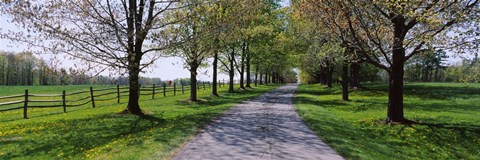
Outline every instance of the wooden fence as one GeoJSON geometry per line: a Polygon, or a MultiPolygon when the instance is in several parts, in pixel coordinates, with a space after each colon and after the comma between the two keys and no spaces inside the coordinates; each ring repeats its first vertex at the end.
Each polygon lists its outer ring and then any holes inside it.
{"type": "MultiPolygon", "coordinates": [[[[129,87],[122,87],[118,85],[116,87],[108,88],[95,89],[92,87],[85,91],[72,92],[67,94],[64,89],[61,94],[31,94],[27,89],[23,94],[0,97],[0,100],[5,101],[0,103],[0,107],[5,106],[15,106],[13,107],[0,108],[0,112],[23,109],[23,117],[28,119],[28,108],[63,108],[63,112],[66,113],[68,107],[77,107],[89,104],[90,103],[92,108],[95,108],[95,102],[114,100],[116,99],[119,104],[122,97],[128,97],[129,87]],[[110,95],[107,99],[106,97],[110,95]]],[[[165,82],[162,86],[157,86],[154,84],[151,86],[142,86],[140,89],[140,96],[150,96],[153,100],[157,94],[163,94],[163,97],[167,97],[167,93],[173,92],[173,97],[180,93],[185,95],[185,92],[190,90],[191,85],[178,85],[174,83],[170,86],[167,86],[165,82]]],[[[197,85],[197,90],[211,88],[210,82],[199,82],[197,85]]],[[[220,87],[225,86],[225,83],[220,81],[216,84],[220,87]]]]}

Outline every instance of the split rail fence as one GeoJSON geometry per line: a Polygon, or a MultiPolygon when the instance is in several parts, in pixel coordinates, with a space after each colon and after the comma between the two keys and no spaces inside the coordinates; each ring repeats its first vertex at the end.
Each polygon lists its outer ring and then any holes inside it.
{"type": "MultiPolygon", "coordinates": [[[[122,97],[128,97],[129,87],[124,87],[117,85],[116,87],[96,89],[90,86],[89,90],[67,93],[64,89],[61,94],[33,94],[29,93],[29,90],[25,90],[24,94],[5,96],[0,97],[0,112],[23,109],[23,117],[28,119],[28,110],[31,108],[63,108],[63,112],[66,113],[68,107],[77,107],[91,104],[91,108],[95,108],[95,102],[115,100],[116,99],[119,104],[122,97]]],[[[160,94],[166,97],[168,92],[169,93],[173,92],[173,96],[190,91],[191,87],[190,85],[178,85],[174,83],[170,86],[165,83],[159,87],[154,84],[151,86],[141,86],[140,91],[140,96],[151,96],[151,99],[154,99],[156,95],[160,94]]],[[[197,90],[211,88],[211,82],[199,82],[197,85],[197,90]]],[[[225,83],[217,82],[218,87],[224,87],[225,83]]]]}

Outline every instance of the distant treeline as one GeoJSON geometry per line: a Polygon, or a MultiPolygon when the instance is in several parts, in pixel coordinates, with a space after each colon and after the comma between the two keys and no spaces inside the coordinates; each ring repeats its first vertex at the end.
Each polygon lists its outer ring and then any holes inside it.
{"type": "MultiPolygon", "coordinates": [[[[80,85],[84,84],[107,85],[115,85],[113,84],[126,85],[129,83],[128,77],[120,76],[116,77],[106,76],[92,76],[84,71],[71,68],[67,69],[63,68],[57,68],[45,61],[34,56],[31,52],[11,53],[0,52],[0,85],[4,86],[25,85],[80,85]]],[[[139,81],[143,85],[150,85],[155,84],[160,85],[164,83],[160,78],[153,78],[141,77],[139,81]]],[[[183,79],[176,79],[174,83],[179,84],[188,85],[190,82],[188,77],[183,79]]],[[[164,82],[168,84],[171,82],[164,82]]]]}
{"type": "MultiPolygon", "coordinates": [[[[405,66],[405,70],[404,81],[411,82],[457,82],[480,83],[480,62],[478,56],[468,59],[463,59],[455,64],[451,64],[447,65],[446,62],[448,57],[445,52],[440,51],[435,54],[431,54],[419,55],[411,59],[407,62],[405,66]]],[[[385,81],[389,78],[385,74],[385,76],[381,78],[385,81]]]]}
{"type": "MultiPolygon", "coordinates": [[[[429,53],[421,54],[411,59],[405,63],[404,81],[409,82],[457,82],[480,83],[480,58],[478,57],[478,53],[473,55],[473,57],[465,58],[454,64],[448,64],[446,63],[449,57],[446,52],[440,50],[429,53]]],[[[306,67],[302,68],[303,73],[301,75],[302,82],[313,83],[317,83],[322,81],[322,78],[325,78],[329,70],[333,81],[335,82],[341,83],[342,65],[334,65],[332,62],[331,67],[324,67],[317,65],[321,67],[306,67]]],[[[351,85],[353,81],[364,82],[388,82],[388,73],[367,63],[359,63],[354,71],[352,64],[350,74],[353,74],[357,76],[350,76],[351,85]]]]}
{"type": "Polygon", "coordinates": [[[410,60],[410,62],[406,64],[405,71],[405,81],[416,82],[467,82],[480,83],[480,63],[478,53],[474,55],[474,57],[470,59],[464,59],[456,64],[450,65],[446,65],[445,62],[448,57],[444,51],[439,51],[434,54],[430,54],[420,55],[410,60]]]}

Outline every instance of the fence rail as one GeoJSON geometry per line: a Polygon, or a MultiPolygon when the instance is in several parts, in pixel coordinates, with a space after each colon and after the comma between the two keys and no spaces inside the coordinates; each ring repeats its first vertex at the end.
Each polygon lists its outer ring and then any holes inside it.
{"type": "MultiPolygon", "coordinates": [[[[128,97],[129,95],[124,93],[129,93],[129,87],[120,87],[118,84],[116,87],[95,89],[91,86],[89,90],[72,92],[67,94],[64,89],[61,94],[29,94],[29,90],[25,90],[25,94],[6,96],[0,97],[0,100],[4,100],[15,99],[9,101],[0,103],[0,107],[5,106],[10,106],[7,108],[0,108],[0,112],[10,111],[23,109],[23,117],[28,119],[28,108],[58,108],[62,107],[65,114],[67,111],[67,107],[77,107],[91,104],[92,108],[95,108],[95,102],[107,101],[116,99],[119,104],[122,97],[128,97]],[[80,96],[82,94],[88,94],[88,96],[81,97],[80,96]],[[21,106],[11,106],[17,104],[24,104],[21,106]],[[116,95],[112,97],[106,97],[109,95],[116,95]],[[40,98],[52,98],[50,99],[38,99],[40,98]],[[75,99],[75,95],[80,97],[75,99]],[[23,98],[23,100],[18,100],[19,98],[23,98]],[[32,97],[36,99],[29,99],[32,97]]],[[[191,85],[176,84],[168,85],[164,82],[161,86],[157,86],[154,84],[151,86],[141,86],[139,90],[141,95],[149,95],[153,99],[159,94],[166,98],[168,93],[173,92],[173,97],[180,93],[183,94],[191,89],[191,85]]],[[[197,90],[211,88],[211,82],[197,82],[197,90]]],[[[217,82],[218,87],[225,86],[225,83],[217,82]]]]}
{"type": "Polygon", "coordinates": [[[6,96],[0,97],[0,100],[3,99],[18,98],[22,97],[25,95],[14,95],[10,96],[6,96]]]}

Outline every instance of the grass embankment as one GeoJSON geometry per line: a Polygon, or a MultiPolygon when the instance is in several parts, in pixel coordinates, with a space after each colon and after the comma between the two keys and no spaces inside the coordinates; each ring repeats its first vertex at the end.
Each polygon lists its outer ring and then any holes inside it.
{"type": "MultiPolygon", "coordinates": [[[[150,96],[142,96],[141,107],[151,116],[143,118],[131,115],[122,115],[116,114],[123,110],[126,104],[106,103],[102,106],[92,109],[87,105],[78,110],[65,113],[59,108],[60,113],[34,116],[29,119],[3,120],[1,119],[10,119],[6,115],[11,116],[7,113],[0,113],[0,159],[93,159],[167,159],[201,127],[207,124],[220,114],[235,104],[254,97],[271,90],[277,86],[260,86],[248,91],[239,91],[235,93],[226,93],[227,86],[220,88],[220,97],[210,97],[210,89],[199,91],[199,98],[203,101],[198,103],[192,103],[185,101],[188,97],[188,92],[182,95],[164,97],[160,93],[154,100],[149,100],[150,96]]],[[[126,98],[122,98],[122,102],[127,102],[126,98]]],[[[21,117],[20,113],[13,115],[21,117]]]]}
{"type": "Polygon", "coordinates": [[[297,111],[311,129],[315,131],[322,139],[343,156],[349,159],[480,159],[480,84],[424,83],[407,83],[405,87],[404,112],[407,119],[419,122],[419,124],[407,125],[391,125],[378,123],[386,118],[388,97],[388,86],[375,84],[365,85],[368,89],[350,92],[350,102],[341,101],[341,89],[339,85],[331,89],[325,88],[319,85],[300,85],[294,100],[297,111]]]}

